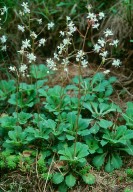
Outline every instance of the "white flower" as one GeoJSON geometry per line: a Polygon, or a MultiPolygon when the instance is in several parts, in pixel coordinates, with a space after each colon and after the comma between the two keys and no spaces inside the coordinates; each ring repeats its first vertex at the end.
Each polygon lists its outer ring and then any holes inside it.
{"type": "Polygon", "coordinates": [[[26,48],[31,47],[30,42],[31,41],[26,39],[25,41],[22,41],[22,49],[26,48]]]}
{"type": "Polygon", "coordinates": [[[15,66],[11,66],[10,65],[9,70],[13,72],[16,71],[16,67],[15,66]]]}
{"type": "Polygon", "coordinates": [[[66,59],[63,59],[61,64],[66,65],[70,64],[69,63],[69,62],[68,58],[64,58],[66,59]]]}
{"type": "Polygon", "coordinates": [[[96,53],[100,53],[99,52],[101,48],[102,47],[97,44],[95,44],[94,46],[94,50],[96,53]]]}
{"type": "Polygon", "coordinates": [[[26,69],[27,71],[27,66],[24,64],[22,64],[19,69],[20,74],[21,73],[25,73],[26,69]]]}
{"type": "Polygon", "coordinates": [[[76,56],[76,61],[79,61],[85,58],[82,57],[86,54],[81,50],[79,50],[76,56]]]}
{"type": "Polygon", "coordinates": [[[73,21],[70,21],[67,26],[68,26],[69,29],[74,27],[74,25],[73,21]]]}
{"type": "Polygon", "coordinates": [[[62,40],[64,41],[63,42],[64,46],[71,44],[70,39],[71,38],[66,38],[62,40]]]}
{"type": "Polygon", "coordinates": [[[48,30],[52,29],[53,28],[55,24],[53,22],[49,22],[51,23],[48,23],[48,30]]]}
{"type": "Polygon", "coordinates": [[[44,46],[46,41],[46,39],[45,38],[41,38],[39,41],[39,47],[42,46],[44,46]]]}
{"type": "Polygon", "coordinates": [[[98,28],[100,24],[98,23],[94,23],[93,25],[92,23],[92,28],[97,29],[98,29],[98,28]]]}
{"type": "Polygon", "coordinates": [[[99,12],[99,20],[102,20],[105,16],[106,15],[102,12],[99,12]]]}
{"type": "Polygon", "coordinates": [[[84,60],[81,61],[81,66],[82,64],[83,68],[86,68],[88,64],[88,61],[84,59],[84,60]]]}
{"type": "Polygon", "coordinates": [[[58,54],[62,54],[62,53],[64,49],[64,45],[62,44],[60,44],[60,45],[56,47],[59,49],[58,54]]]}
{"type": "Polygon", "coordinates": [[[105,74],[109,74],[110,72],[110,70],[106,70],[102,72],[105,74]]]}
{"type": "Polygon", "coordinates": [[[104,31],[105,37],[112,36],[113,34],[113,32],[109,29],[108,28],[104,31]]]}
{"type": "Polygon", "coordinates": [[[100,39],[98,39],[98,43],[101,47],[105,47],[104,46],[106,43],[106,41],[102,38],[100,39]]]}
{"type": "Polygon", "coordinates": [[[112,40],[114,41],[109,44],[117,47],[119,40],[115,39],[117,40],[112,40]]]}
{"type": "Polygon", "coordinates": [[[4,43],[2,44],[6,43],[7,39],[8,38],[4,35],[0,38],[1,42],[2,43],[4,43]]]}
{"type": "Polygon", "coordinates": [[[65,34],[65,32],[61,31],[59,32],[61,36],[64,36],[65,34]]]}
{"type": "Polygon", "coordinates": [[[31,61],[36,61],[36,57],[33,53],[29,53],[28,55],[27,53],[27,58],[29,59],[29,63],[33,62],[31,61]]]}
{"type": "Polygon", "coordinates": [[[22,55],[24,55],[24,49],[19,50],[21,51],[16,51],[22,55]]]}
{"type": "Polygon", "coordinates": [[[37,21],[41,26],[42,22],[42,19],[37,19],[37,21]]]}
{"type": "Polygon", "coordinates": [[[36,39],[37,37],[37,35],[33,30],[30,35],[32,38],[36,39]]]}
{"type": "Polygon", "coordinates": [[[72,19],[68,16],[66,16],[66,20],[69,21],[72,19]]]}
{"type": "Polygon", "coordinates": [[[21,5],[24,9],[24,13],[30,13],[30,9],[29,9],[27,1],[26,4],[24,1],[21,5]]]}
{"type": "Polygon", "coordinates": [[[96,14],[89,12],[87,18],[90,19],[90,20],[95,22],[96,20],[97,22],[96,14]]]}
{"type": "Polygon", "coordinates": [[[26,31],[25,30],[25,27],[21,25],[18,25],[18,29],[22,32],[26,31]]]}
{"type": "Polygon", "coordinates": [[[54,59],[57,59],[59,61],[60,60],[58,54],[54,53],[54,59]]]}
{"type": "Polygon", "coordinates": [[[74,21],[69,21],[71,22],[67,24],[67,26],[69,30],[67,33],[70,37],[72,34],[73,33],[77,30],[73,22],[74,21]]]}
{"type": "Polygon", "coordinates": [[[105,51],[99,54],[100,55],[104,58],[106,58],[108,54],[108,51],[105,51]]]}
{"type": "Polygon", "coordinates": [[[113,66],[118,67],[121,65],[121,61],[118,59],[114,59],[112,63],[113,66]]]}
{"type": "Polygon", "coordinates": [[[19,15],[22,16],[25,14],[21,11],[19,11],[19,15]]]}
{"type": "Polygon", "coordinates": [[[5,45],[3,46],[2,46],[1,50],[4,51],[8,50],[7,49],[7,46],[5,45]]]}
{"type": "Polygon", "coordinates": [[[55,62],[51,59],[52,58],[46,60],[47,64],[47,67],[53,70],[57,70],[55,62]]]}
{"type": "Polygon", "coordinates": [[[22,7],[27,8],[28,6],[28,2],[25,3],[24,1],[21,5],[22,7]]]}

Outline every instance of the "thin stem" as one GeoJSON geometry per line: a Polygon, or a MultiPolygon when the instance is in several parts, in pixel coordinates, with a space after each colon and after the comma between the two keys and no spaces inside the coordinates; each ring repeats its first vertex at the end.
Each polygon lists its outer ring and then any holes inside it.
{"type": "Polygon", "coordinates": [[[54,155],[52,159],[52,161],[49,168],[48,173],[44,187],[43,192],[46,192],[46,188],[48,181],[48,180],[50,173],[54,160],[55,154],[54,155]]]}

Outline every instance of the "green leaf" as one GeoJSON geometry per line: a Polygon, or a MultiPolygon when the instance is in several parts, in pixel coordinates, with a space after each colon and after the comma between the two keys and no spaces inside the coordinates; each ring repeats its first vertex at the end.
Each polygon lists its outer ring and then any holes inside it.
{"type": "Polygon", "coordinates": [[[130,155],[133,155],[133,145],[132,144],[128,144],[127,147],[123,148],[118,148],[121,150],[126,152],[130,155]]]}
{"type": "Polygon", "coordinates": [[[117,81],[117,78],[115,77],[111,77],[107,80],[111,83],[113,83],[117,81]]]}
{"type": "Polygon", "coordinates": [[[108,128],[112,126],[113,124],[113,122],[103,119],[101,119],[99,123],[98,123],[100,127],[107,129],[108,128]]]}
{"type": "Polygon", "coordinates": [[[89,151],[91,154],[96,153],[97,149],[99,148],[98,141],[96,139],[95,140],[93,136],[92,138],[90,137],[86,139],[86,144],[88,145],[89,151]]]}
{"type": "Polygon", "coordinates": [[[35,78],[36,79],[40,79],[45,77],[48,76],[47,70],[48,71],[50,70],[45,66],[47,65],[41,64],[39,65],[31,65],[30,70],[31,76],[35,78]]]}
{"type": "MultiPolygon", "coordinates": [[[[88,150],[88,146],[84,144],[77,142],[76,145],[76,155],[78,159],[85,157],[89,154],[88,150]]],[[[75,143],[73,146],[73,150],[74,152],[75,143]]]]}
{"type": "Polygon", "coordinates": [[[69,140],[74,140],[75,138],[76,137],[66,134],[66,138],[69,140]]]}
{"type": "Polygon", "coordinates": [[[75,146],[75,142],[71,147],[65,147],[65,149],[63,150],[59,150],[58,153],[64,156],[60,156],[60,160],[76,161],[78,162],[78,161],[83,163],[84,162],[87,160],[83,157],[85,157],[89,154],[88,147],[87,145],[77,142],[75,146]]]}
{"type": "Polygon", "coordinates": [[[102,73],[97,73],[93,76],[92,81],[92,85],[99,82],[99,83],[104,79],[105,75],[102,73]]]}
{"type": "Polygon", "coordinates": [[[79,84],[79,81],[80,83],[84,81],[83,80],[81,76],[75,76],[72,80],[72,82],[76,83],[74,84],[79,84]]]}
{"type": "Polygon", "coordinates": [[[59,186],[58,189],[59,192],[67,192],[68,190],[68,188],[64,180],[59,186]]]}
{"type": "Polygon", "coordinates": [[[64,176],[60,173],[55,173],[52,178],[53,183],[55,184],[59,184],[64,180],[64,176]]]}
{"type": "Polygon", "coordinates": [[[5,81],[7,80],[1,80],[0,83],[0,101],[2,101],[6,99],[11,93],[12,91],[13,93],[16,89],[15,85],[15,81],[13,80],[5,81]]]}
{"type": "Polygon", "coordinates": [[[111,161],[110,156],[109,157],[107,164],[105,166],[105,171],[107,172],[111,172],[115,169],[114,168],[111,161]]]}
{"type": "Polygon", "coordinates": [[[28,113],[26,113],[22,111],[23,112],[17,113],[19,112],[14,112],[13,115],[16,119],[17,117],[18,122],[21,124],[25,124],[26,123],[28,119],[32,117],[32,114],[28,113]]]}
{"type": "Polygon", "coordinates": [[[43,87],[44,83],[48,80],[40,80],[36,81],[36,83],[34,85],[35,89],[39,89],[39,88],[43,87]]]}
{"type": "Polygon", "coordinates": [[[103,139],[102,139],[100,143],[101,143],[102,147],[106,145],[109,141],[107,141],[103,139]]]}
{"type": "Polygon", "coordinates": [[[0,120],[1,127],[8,128],[10,129],[16,125],[17,121],[17,119],[13,117],[7,116],[3,116],[5,117],[1,117],[0,120]]]}
{"type": "Polygon", "coordinates": [[[127,106],[126,113],[122,115],[124,116],[123,117],[126,121],[126,125],[130,127],[132,130],[133,128],[133,102],[127,102],[127,106]]]}
{"type": "Polygon", "coordinates": [[[96,123],[95,122],[94,126],[92,126],[90,130],[89,129],[90,133],[94,134],[98,133],[98,132],[100,128],[98,124],[96,123]]]}
{"type": "Polygon", "coordinates": [[[122,160],[120,156],[118,154],[114,153],[115,154],[112,154],[111,162],[112,166],[116,169],[119,169],[122,165],[122,160]]]}
{"type": "Polygon", "coordinates": [[[106,153],[100,155],[98,155],[93,158],[93,163],[95,167],[99,168],[104,164],[106,153]]]}
{"type": "Polygon", "coordinates": [[[66,185],[70,188],[74,186],[75,186],[76,182],[76,178],[71,174],[67,176],[66,175],[65,181],[66,185]]]}
{"type": "Polygon", "coordinates": [[[90,185],[95,183],[96,179],[94,175],[90,173],[87,174],[82,176],[83,181],[87,184],[91,184],[90,185]]]}

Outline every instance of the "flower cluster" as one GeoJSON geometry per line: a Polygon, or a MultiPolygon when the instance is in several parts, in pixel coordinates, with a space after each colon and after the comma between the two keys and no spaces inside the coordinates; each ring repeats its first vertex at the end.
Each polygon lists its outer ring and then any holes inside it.
{"type": "MultiPolygon", "coordinates": [[[[66,72],[67,70],[66,66],[70,63],[69,58],[68,51],[68,47],[71,43],[72,38],[70,38],[74,35],[73,34],[76,30],[76,28],[73,22],[70,17],[67,16],[66,18],[66,22],[67,28],[65,31],[60,31],[60,36],[64,38],[63,39],[59,46],[57,46],[58,51],[56,52],[58,53],[54,53],[54,59],[49,58],[49,59],[46,60],[47,64],[47,65],[50,69],[57,70],[56,63],[61,60],[61,64],[64,65],[64,68],[66,72]]],[[[49,24],[48,26],[50,26],[49,24]]]]}
{"type": "Polygon", "coordinates": [[[22,16],[26,14],[29,14],[30,12],[30,11],[29,7],[28,2],[23,2],[21,5],[23,9],[23,10],[18,13],[22,16]]]}
{"type": "Polygon", "coordinates": [[[81,64],[83,68],[87,67],[88,63],[88,61],[84,58],[85,54],[86,53],[81,50],[79,50],[76,55],[76,61],[81,63],[81,64]]]}
{"type": "Polygon", "coordinates": [[[67,51],[68,45],[72,44],[71,43],[71,39],[72,40],[71,36],[73,36],[73,34],[76,30],[76,28],[73,22],[70,17],[67,16],[66,19],[67,30],[65,31],[60,31],[60,35],[64,38],[61,44],[57,47],[58,49],[58,53],[60,56],[63,52],[64,50],[64,52],[67,51]]]}
{"type": "Polygon", "coordinates": [[[99,12],[99,14],[97,14],[89,12],[87,16],[87,18],[89,22],[89,24],[93,27],[91,28],[97,29],[98,29],[98,28],[100,25],[99,21],[103,19],[105,16],[106,15],[102,12],[99,12]]]}
{"type": "Polygon", "coordinates": [[[53,70],[57,70],[56,65],[57,64],[53,61],[55,60],[53,60],[50,58],[46,60],[47,64],[47,67],[53,70]]]}
{"type": "MultiPolygon", "coordinates": [[[[57,70],[57,63],[59,63],[64,66],[64,71],[68,72],[68,68],[67,67],[72,60],[73,62],[73,57],[76,63],[77,63],[84,68],[88,66],[87,56],[87,52],[84,51],[84,47],[86,38],[86,35],[81,36],[84,38],[83,42],[83,46],[80,51],[79,49],[78,51],[75,47],[73,52],[69,54],[69,46],[72,45],[73,47],[73,36],[75,31],[79,31],[76,27],[74,23],[68,15],[66,18],[66,29],[62,31],[59,32],[59,36],[62,38],[61,43],[57,46],[57,50],[54,54],[53,58],[50,58],[46,59],[46,61],[47,67],[53,70],[57,70]]],[[[27,35],[25,39],[22,40],[21,48],[18,52],[22,57],[22,61],[26,58],[29,64],[31,63],[35,63],[37,59],[36,53],[36,49],[42,46],[45,46],[47,39],[43,38],[40,34],[41,34],[43,30],[42,29],[40,33],[37,34],[34,30],[32,32],[32,23],[30,23],[34,20],[37,21],[40,26],[42,23],[42,19],[27,17],[28,18],[30,18],[27,25],[25,24],[25,20],[20,26],[20,24],[17,26],[19,31],[23,33],[28,31],[29,36],[27,35]]],[[[117,47],[119,41],[117,39],[113,40],[113,33],[110,29],[106,29],[103,34],[104,34],[102,38],[99,38],[97,42],[94,46],[93,51],[101,56],[103,65],[107,59],[111,59],[109,57],[109,52],[107,48],[109,46],[113,46],[117,47]]],[[[90,26],[95,29],[99,29],[100,22],[105,16],[104,12],[100,12],[97,14],[91,12],[91,7],[87,6],[89,11],[87,17],[88,22],[88,26],[87,31],[90,26]]],[[[22,16],[29,14],[30,14],[30,10],[28,2],[23,2],[21,5],[21,11],[18,13],[22,16]]],[[[27,70],[27,66],[22,62],[20,68],[18,70],[14,67],[10,67],[10,70],[14,72],[15,71],[17,70],[17,72],[23,74],[21,75],[25,75],[27,70]]],[[[47,30],[49,30],[53,29],[55,25],[54,22],[48,22],[43,29],[47,26],[47,30]]],[[[6,48],[4,48],[7,38],[4,34],[0,39],[0,40],[3,45],[3,50],[6,48]]],[[[113,61],[112,65],[118,67],[121,63],[119,59],[113,59],[113,61]]],[[[103,73],[107,74],[109,73],[109,69],[103,73]]],[[[6,12],[8,10],[4,9],[2,9],[6,12]]],[[[88,31],[85,33],[87,34],[88,31]]]]}
{"type": "MultiPolygon", "coordinates": [[[[29,63],[35,62],[37,58],[35,54],[35,51],[38,47],[45,46],[45,44],[47,40],[44,38],[39,39],[38,36],[39,38],[40,33],[36,34],[36,32],[31,30],[31,26],[30,22],[34,20],[36,20],[40,26],[42,23],[42,19],[33,18],[35,19],[32,19],[31,17],[27,25],[23,21],[23,25],[18,25],[18,30],[23,33],[28,31],[29,37],[28,37],[24,40],[22,40],[22,42],[21,49],[17,52],[19,53],[23,56],[25,56],[28,60],[29,63]],[[30,25],[30,29],[29,27],[30,25]]],[[[22,16],[26,14],[30,14],[30,10],[29,7],[28,2],[24,2],[21,4],[22,10],[18,13],[22,16]]],[[[53,22],[49,22],[47,25],[48,29],[49,30],[53,28],[55,24],[53,22]]]]}
{"type": "Polygon", "coordinates": [[[10,66],[9,69],[11,72],[16,72],[19,77],[20,75],[24,77],[25,77],[27,71],[27,67],[26,64],[21,64],[18,70],[16,67],[17,66],[10,66]]]}
{"type": "MultiPolygon", "coordinates": [[[[98,40],[96,44],[94,46],[94,52],[98,53],[102,58],[102,62],[104,63],[108,58],[109,53],[108,52],[106,49],[106,47],[110,46],[114,46],[117,47],[119,41],[117,39],[115,40],[112,39],[113,33],[110,29],[106,29],[104,32],[104,37],[99,39],[98,40]]],[[[114,58],[112,65],[117,67],[120,66],[121,63],[120,60],[117,59],[116,61],[114,58]]]]}

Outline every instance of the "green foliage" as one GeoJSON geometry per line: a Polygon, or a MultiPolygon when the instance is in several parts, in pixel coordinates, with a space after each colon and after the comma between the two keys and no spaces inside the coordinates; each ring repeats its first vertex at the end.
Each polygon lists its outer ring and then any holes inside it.
{"type": "Polygon", "coordinates": [[[98,155],[93,158],[93,164],[98,168],[100,168],[104,163],[106,158],[106,162],[105,169],[107,172],[111,172],[115,169],[119,169],[122,165],[122,160],[120,154],[119,156],[120,151],[126,151],[128,154],[133,155],[133,146],[131,142],[131,139],[133,139],[133,134],[132,130],[128,130],[126,126],[118,126],[120,127],[115,127],[115,129],[113,130],[106,130],[104,129],[101,141],[100,142],[101,145],[103,150],[100,155],[98,155]]]}
{"type": "Polygon", "coordinates": [[[48,73],[46,72],[49,72],[48,68],[43,64],[39,64],[41,65],[31,65],[30,68],[30,72],[32,77],[36,79],[43,79],[48,76],[48,73]]]}
{"type": "Polygon", "coordinates": [[[0,153],[0,169],[4,169],[9,168],[7,169],[13,170],[17,168],[17,164],[19,163],[19,156],[17,155],[13,155],[9,152],[11,151],[4,151],[0,153]]]}
{"type": "Polygon", "coordinates": [[[59,152],[57,153],[61,154],[60,159],[61,160],[67,161],[71,164],[85,164],[86,162],[86,161],[85,157],[89,154],[87,145],[86,145],[78,142],[74,144],[70,147],[65,147],[65,149],[63,150],[59,150],[59,152]]]}
{"type": "Polygon", "coordinates": [[[5,81],[7,80],[1,80],[0,83],[0,112],[2,112],[3,108],[7,106],[4,104],[8,101],[6,100],[10,97],[10,93],[11,94],[16,90],[15,81],[13,80],[5,81]]]}
{"type": "Polygon", "coordinates": [[[77,86],[79,83],[79,78],[80,80],[81,91],[85,94],[85,97],[82,99],[85,99],[85,101],[89,100],[90,102],[90,100],[95,101],[95,99],[99,99],[97,100],[102,101],[108,99],[108,98],[113,92],[113,88],[111,84],[115,82],[116,80],[116,78],[115,77],[111,77],[107,80],[106,81],[105,77],[103,73],[96,73],[92,78],[88,78],[84,79],[81,77],[76,76],[73,80],[73,81],[77,86]],[[105,99],[102,99],[103,98],[105,99]]]}
{"type": "Polygon", "coordinates": [[[128,177],[133,178],[133,169],[129,168],[125,170],[128,177]]]}
{"type": "MultiPolygon", "coordinates": [[[[89,185],[94,184],[96,180],[95,176],[91,173],[91,163],[98,169],[104,167],[105,171],[110,172],[121,167],[123,165],[122,156],[124,152],[133,155],[133,131],[129,125],[129,116],[131,120],[132,112],[131,102],[127,103],[128,107],[124,114],[118,105],[110,101],[109,97],[113,90],[112,84],[116,79],[113,77],[106,79],[103,73],[99,73],[90,78],[83,79],[79,75],[73,79],[71,84],[64,87],[58,85],[49,88],[49,86],[45,85],[46,80],[35,80],[35,84],[22,82],[19,84],[18,89],[14,88],[12,93],[6,97],[6,105],[10,104],[10,108],[12,109],[12,113],[0,117],[0,129],[2,150],[0,162],[0,168],[3,169],[19,169],[25,173],[30,171],[34,172],[37,171],[41,178],[48,182],[52,182],[57,187],[60,192],[62,188],[66,191],[70,188],[74,187],[79,179],[89,185]],[[51,164],[53,168],[56,164],[59,169],[50,170],[51,164]],[[121,124],[121,118],[126,121],[125,125],[121,124]],[[73,92],[72,96],[68,95],[69,91],[73,92]],[[36,106],[39,105],[39,110],[36,106]],[[80,88],[80,95],[78,94],[80,88]],[[52,164],[56,161],[55,165],[52,164]]],[[[44,78],[40,76],[39,79],[44,78]]]]}
{"type": "Polygon", "coordinates": [[[64,180],[64,176],[60,173],[57,173],[53,174],[52,180],[54,184],[59,184],[64,180]]]}
{"type": "Polygon", "coordinates": [[[37,103],[39,102],[39,99],[37,95],[37,90],[42,87],[45,81],[46,80],[38,80],[34,85],[32,84],[28,85],[30,84],[24,83],[20,83],[18,88],[18,92],[17,92],[13,94],[12,93],[8,101],[9,104],[14,105],[20,108],[32,107],[37,103]]]}
{"type": "MultiPolygon", "coordinates": [[[[1,171],[16,170],[20,171],[27,175],[36,174],[38,178],[42,178],[47,185],[47,181],[54,186],[58,191],[63,192],[67,191],[72,188],[80,181],[88,185],[92,185],[96,183],[96,178],[93,174],[91,164],[97,169],[103,168],[107,172],[111,172],[122,167],[123,163],[122,158],[124,154],[133,155],[133,102],[128,102],[126,112],[123,112],[121,108],[113,102],[110,96],[113,94],[113,84],[117,81],[115,77],[106,78],[105,73],[95,73],[92,77],[86,78],[79,75],[74,77],[69,85],[64,86],[56,85],[53,87],[49,84],[48,80],[53,73],[48,69],[45,64],[31,63],[31,65],[27,65],[28,53],[35,52],[35,58],[40,50],[41,56],[37,61],[45,59],[53,53],[53,49],[58,42],[57,31],[64,30],[64,24],[63,17],[70,15],[76,24],[75,43],[71,43],[76,51],[79,44],[81,49],[82,42],[77,35],[78,31],[81,31],[80,35],[83,37],[85,25],[88,23],[84,22],[86,9],[88,4],[92,4],[97,11],[97,16],[99,11],[106,10],[107,14],[112,13],[117,15],[117,8],[114,7],[114,1],[100,0],[82,0],[66,0],[62,1],[56,0],[35,0],[29,3],[33,11],[28,18],[26,14],[22,19],[19,13],[20,8],[25,7],[18,1],[6,0],[7,11],[4,17],[1,15],[4,34],[13,31],[7,39],[7,47],[15,41],[16,47],[11,46],[11,50],[6,52],[1,52],[2,66],[8,61],[4,68],[2,67],[1,71],[8,71],[9,64],[12,63],[15,69],[7,76],[14,80],[0,80],[0,144],[1,148],[0,157],[0,167],[1,171]],[[25,54],[17,55],[17,49],[15,55],[10,54],[18,47],[23,44],[22,37],[31,43],[28,46],[29,50],[24,50],[25,54]],[[47,46],[36,52],[38,46],[39,39],[47,36],[47,46]],[[20,23],[20,19],[27,33],[21,33],[20,37],[14,32],[20,23]],[[55,24],[55,28],[49,32],[45,20],[49,22],[53,21],[55,24]],[[21,69],[20,64],[26,63],[27,68],[25,73],[21,74],[21,69]],[[36,27],[39,18],[42,18],[43,26],[40,32],[41,24],[36,27]],[[31,36],[31,31],[35,31],[37,35],[37,41],[31,36]],[[15,8],[8,18],[7,17],[11,7],[15,8]],[[14,40],[10,42],[11,36],[15,36],[14,40]],[[14,25],[10,25],[10,19],[14,25]],[[81,22],[78,26],[79,18],[81,22]],[[49,44],[52,39],[52,45],[49,44]],[[4,24],[7,19],[8,23],[4,24]],[[29,69],[29,77],[27,73],[29,69]]],[[[127,20],[131,25],[132,17],[131,11],[132,7],[131,0],[121,0],[126,9],[127,20]]],[[[66,52],[62,52],[60,63],[64,56],[69,58],[72,63],[76,52],[68,53],[68,46],[66,52]]],[[[84,50],[89,46],[90,49],[93,45],[91,42],[87,40],[87,47],[84,36],[83,41],[84,50]]],[[[133,169],[126,169],[127,177],[133,177],[133,169]]],[[[87,39],[91,39],[90,33],[86,33],[87,39]]],[[[0,5],[4,6],[6,2],[0,1],[0,5]]],[[[1,74],[5,77],[5,73],[1,74]]],[[[101,46],[104,52],[104,47],[101,46]]]]}
{"type": "Polygon", "coordinates": [[[3,101],[7,99],[10,95],[10,94],[16,90],[15,81],[13,80],[5,81],[7,80],[1,80],[0,83],[0,101],[3,101]]]}
{"type": "Polygon", "coordinates": [[[7,140],[3,143],[3,147],[4,147],[10,150],[22,150],[24,145],[26,144],[26,136],[27,136],[26,132],[22,131],[22,128],[19,126],[14,126],[14,130],[13,131],[9,131],[8,134],[9,139],[5,139],[7,140]]]}
{"type": "Polygon", "coordinates": [[[19,124],[26,124],[29,118],[30,119],[32,116],[32,114],[28,113],[26,113],[22,111],[22,112],[19,113],[15,112],[14,111],[13,116],[15,117],[14,120],[16,118],[19,124]]]}
{"type": "Polygon", "coordinates": [[[94,175],[90,173],[87,174],[82,176],[83,180],[86,184],[90,184],[88,185],[94,184],[96,179],[94,175]]]}
{"type": "Polygon", "coordinates": [[[123,114],[124,119],[126,120],[126,124],[129,128],[133,129],[133,102],[127,102],[127,106],[126,113],[123,114]]]}
{"type": "Polygon", "coordinates": [[[124,189],[124,192],[133,192],[133,190],[131,189],[128,188],[124,189]]]}
{"type": "Polygon", "coordinates": [[[65,181],[66,185],[70,188],[73,188],[71,187],[75,186],[76,182],[76,178],[71,174],[70,174],[66,176],[65,181]]]}

